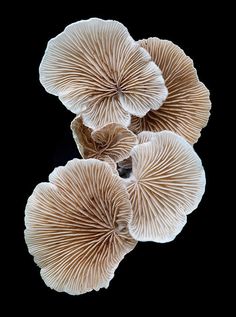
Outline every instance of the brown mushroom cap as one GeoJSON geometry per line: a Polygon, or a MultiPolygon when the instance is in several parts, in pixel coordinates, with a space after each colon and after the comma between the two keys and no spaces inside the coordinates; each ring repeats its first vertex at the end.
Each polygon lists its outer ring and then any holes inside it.
{"type": "Polygon", "coordinates": [[[93,158],[96,156],[97,152],[97,147],[96,143],[92,137],[91,136],[93,130],[83,124],[82,116],[78,116],[74,118],[74,119],[71,123],[71,128],[74,140],[78,149],[80,153],[83,158],[93,158]]]}
{"type": "Polygon", "coordinates": [[[42,183],[37,186],[28,201],[25,212],[25,222],[26,226],[25,237],[30,253],[34,256],[35,261],[41,269],[41,276],[48,286],[60,292],[64,291],[70,294],[81,294],[93,290],[98,290],[103,287],[108,287],[110,281],[113,277],[116,268],[125,255],[133,249],[136,243],[129,234],[127,229],[131,216],[131,207],[126,189],[121,179],[113,173],[108,164],[94,159],[86,160],[75,159],[67,163],[65,167],[56,168],[49,177],[49,183],[42,183]]]}
{"type": "Polygon", "coordinates": [[[77,114],[82,113],[85,124],[91,128],[95,129],[111,122],[116,122],[126,126],[130,123],[130,115],[143,116],[151,109],[158,109],[167,97],[167,91],[159,68],[151,59],[150,54],[132,39],[127,29],[120,22],[109,20],[105,21],[97,18],[93,18],[85,21],[80,21],[67,26],[63,32],[49,42],[40,66],[40,80],[46,91],[60,97],[59,98],[68,109],[77,114]]]}
{"type": "Polygon", "coordinates": [[[173,240],[177,234],[181,231],[186,222],[186,215],[196,209],[201,199],[205,189],[205,174],[200,160],[190,144],[181,137],[174,133],[169,131],[162,131],[152,136],[149,142],[135,146],[131,153],[132,159],[132,176],[126,181],[133,211],[133,217],[130,226],[130,232],[133,237],[139,241],[144,241],[167,242],[173,240]]]}
{"type": "Polygon", "coordinates": [[[113,123],[108,124],[99,129],[93,131],[93,130],[85,126],[81,117],[77,117],[71,122],[71,127],[75,141],[80,152],[83,158],[96,158],[100,160],[104,160],[109,157],[115,162],[118,162],[125,159],[129,156],[133,146],[137,144],[137,136],[135,135],[125,127],[119,124],[113,123]]]}
{"type": "Polygon", "coordinates": [[[153,60],[161,69],[168,91],[168,97],[162,106],[157,110],[150,110],[142,119],[136,116],[132,116],[130,129],[136,133],[143,131],[155,131],[170,130],[182,136],[192,144],[196,143],[200,135],[201,129],[206,126],[209,118],[211,105],[208,89],[199,80],[191,58],[185,55],[184,51],[176,45],[169,41],[156,38],[151,38],[139,41],[140,45],[149,52],[153,60]]]}

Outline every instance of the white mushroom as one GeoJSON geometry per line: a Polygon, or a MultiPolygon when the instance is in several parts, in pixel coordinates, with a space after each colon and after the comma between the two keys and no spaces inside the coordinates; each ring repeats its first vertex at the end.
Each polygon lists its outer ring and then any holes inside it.
{"type": "Polygon", "coordinates": [[[205,189],[205,174],[200,160],[190,144],[181,137],[174,133],[169,131],[164,131],[158,133],[152,134],[148,142],[135,146],[131,153],[132,161],[132,173],[129,179],[126,181],[133,211],[133,218],[130,225],[130,232],[133,237],[140,241],[144,241],[167,242],[173,240],[177,234],[181,231],[186,222],[186,215],[196,209],[201,199],[205,189]]]}
{"type": "Polygon", "coordinates": [[[170,130],[182,136],[192,144],[196,143],[200,135],[201,129],[206,126],[209,118],[211,105],[208,89],[199,81],[196,70],[190,57],[186,56],[183,50],[176,45],[169,41],[156,38],[151,38],[139,41],[140,45],[149,52],[153,60],[161,69],[168,91],[168,97],[162,106],[157,110],[150,110],[142,119],[137,116],[133,116],[131,120],[131,124],[129,128],[136,133],[143,131],[155,131],[170,130]]]}
{"type": "Polygon", "coordinates": [[[147,51],[132,39],[127,29],[120,22],[109,20],[105,21],[97,18],[93,18],[86,21],[80,21],[67,26],[65,30],[56,37],[50,40],[40,66],[40,81],[47,91],[59,97],[62,102],[68,109],[77,114],[82,114],[85,124],[90,128],[95,129],[111,122],[116,122],[126,126],[130,123],[130,114],[140,117],[145,115],[151,109],[158,109],[167,97],[167,91],[159,68],[152,60],[147,51]]]}
{"type": "Polygon", "coordinates": [[[46,284],[59,292],[63,291],[73,295],[80,294],[93,290],[98,290],[103,287],[107,288],[116,268],[125,255],[133,249],[136,244],[128,232],[128,226],[131,216],[131,208],[126,189],[121,179],[113,173],[108,164],[94,159],[86,160],[75,159],[67,163],[65,167],[56,168],[49,177],[49,183],[42,183],[37,186],[28,201],[25,212],[25,222],[26,226],[25,237],[30,253],[34,256],[35,261],[41,269],[41,275],[46,284]]]}

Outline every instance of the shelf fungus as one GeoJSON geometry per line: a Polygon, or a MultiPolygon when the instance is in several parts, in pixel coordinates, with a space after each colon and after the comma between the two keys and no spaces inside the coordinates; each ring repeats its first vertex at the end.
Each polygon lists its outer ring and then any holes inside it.
{"type": "Polygon", "coordinates": [[[93,130],[85,126],[81,117],[77,117],[72,121],[71,126],[73,136],[79,151],[82,157],[86,159],[89,158],[95,158],[101,160],[107,161],[112,161],[115,163],[119,162],[129,157],[132,148],[138,143],[137,136],[125,127],[119,124],[115,123],[111,123],[106,125],[99,129],[93,131],[93,130]]]}
{"type": "Polygon", "coordinates": [[[131,153],[132,161],[132,174],[126,181],[132,207],[133,211],[133,217],[130,226],[130,233],[136,239],[140,241],[144,241],[167,242],[173,240],[177,234],[181,231],[185,224],[187,215],[197,208],[205,189],[205,175],[201,161],[189,143],[181,137],[174,133],[169,131],[163,131],[151,136],[149,141],[134,147],[131,153]]]}
{"type": "Polygon", "coordinates": [[[159,110],[150,110],[146,115],[141,118],[137,116],[132,116],[130,129],[136,133],[143,131],[154,131],[170,130],[182,136],[192,144],[196,143],[200,135],[202,128],[206,126],[209,118],[211,105],[209,97],[209,92],[203,83],[199,81],[196,70],[193,65],[192,59],[185,54],[184,51],[170,41],[157,38],[151,38],[139,41],[141,47],[145,48],[150,54],[153,60],[161,69],[168,91],[168,97],[159,110]]]}
{"type": "Polygon", "coordinates": [[[56,168],[49,176],[49,183],[42,183],[37,186],[28,201],[25,213],[25,222],[26,226],[25,237],[29,251],[34,257],[35,261],[41,269],[41,275],[46,284],[53,289],[75,295],[84,293],[93,290],[98,290],[103,287],[107,288],[116,268],[125,255],[135,247],[136,243],[131,237],[128,231],[128,226],[131,216],[131,208],[128,194],[122,181],[118,176],[114,175],[108,164],[94,159],[84,160],[75,159],[68,162],[65,167],[56,168]]]}
{"type": "Polygon", "coordinates": [[[117,21],[92,18],[92,19],[76,22],[66,27],[64,31],[49,41],[39,69],[40,75],[40,80],[46,91],[57,96],[68,109],[77,114],[82,114],[85,124],[90,128],[95,129],[108,123],[115,122],[128,126],[130,122],[130,115],[143,116],[151,109],[158,109],[167,97],[167,90],[159,67],[152,61],[148,52],[132,39],[126,27],[117,21]]]}

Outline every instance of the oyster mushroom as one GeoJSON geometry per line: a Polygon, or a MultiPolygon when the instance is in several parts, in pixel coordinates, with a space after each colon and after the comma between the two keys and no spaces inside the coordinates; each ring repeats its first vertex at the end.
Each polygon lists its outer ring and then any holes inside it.
{"type": "Polygon", "coordinates": [[[92,159],[88,160],[81,160],[75,159],[68,162],[65,167],[56,168],[49,176],[49,183],[42,183],[37,186],[28,201],[25,212],[25,222],[26,226],[25,237],[29,251],[34,257],[35,261],[41,269],[41,275],[45,283],[50,287],[60,292],[63,291],[73,295],[80,294],[93,290],[98,290],[103,287],[107,288],[116,268],[125,255],[133,249],[136,244],[128,232],[128,226],[131,216],[131,207],[126,189],[120,178],[113,174],[111,169],[107,163],[92,159]]]}
{"type": "Polygon", "coordinates": [[[125,159],[129,157],[133,146],[137,144],[137,136],[130,131],[125,127],[119,124],[115,123],[111,123],[106,125],[99,129],[93,131],[93,130],[85,126],[81,117],[77,117],[71,122],[71,127],[74,139],[81,155],[84,158],[95,158],[101,160],[107,161],[108,158],[116,163],[125,159]]]}
{"type": "Polygon", "coordinates": [[[126,181],[132,207],[133,211],[133,217],[130,226],[130,232],[133,237],[139,241],[144,241],[167,242],[173,240],[177,234],[181,231],[185,224],[187,215],[197,208],[205,189],[205,173],[200,159],[192,147],[186,140],[174,133],[169,131],[163,131],[151,136],[150,141],[135,146],[131,153],[132,161],[132,174],[126,181]]]}
{"type": "Polygon", "coordinates": [[[57,96],[69,110],[77,114],[82,114],[85,124],[90,128],[95,129],[111,122],[116,122],[126,126],[130,123],[130,115],[143,116],[151,109],[158,109],[167,97],[167,92],[161,72],[157,65],[152,61],[148,52],[132,39],[126,27],[117,21],[94,18],[74,23],[66,27],[64,31],[49,41],[45,54],[40,65],[40,80],[46,91],[57,96]]]}
{"type": "Polygon", "coordinates": [[[194,144],[199,139],[202,128],[206,126],[209,118],[211,105],[209,97],[209,92],[203,83],[199,81],[196,70],[193,65],[191,58],[186,55],[182,49],[170,41],[164,40],[157,38],[151,38],[139,41],[141,47],[145,48],[150,54],[153,60],[161,69],[168,91],[168,97],[159,110],[150,110],[144,117],[132,116],[130,129],[136,133],[143,131],[155,131],[170,130],[184,137],[189,143],[194,144]]]}

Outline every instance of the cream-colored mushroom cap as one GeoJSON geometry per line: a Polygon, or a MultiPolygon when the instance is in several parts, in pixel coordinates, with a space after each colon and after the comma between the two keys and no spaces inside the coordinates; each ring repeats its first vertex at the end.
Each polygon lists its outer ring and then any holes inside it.
{"type": "Polygon", "coordinates": [[[174,133],[169,131],[162,131],[152,136],[148,142],[135,146],[131,153],[132,161],[132,174],[126,181],[133,211],[133,218],[130,225],[130,232],[133,237],[140,241],[144,241],[167,242],[173,240],[177,234],[181,231],[186,222],[186,215],[196,209],[201,199],[205,189],[205,175],[201,161],[191,145],[186,140],[174,133]]]}
{"type": "Polygon", "coordinates": [[[29,251],[34,257],[35,261],[41,269],[41,275],[46,284],[53,289],[75,295],[84,293],[93,290],[98,290],[103,287],[107,288],[116,268],[125,255],[133,249],[136,243],[127,231],[131,216],[131,207],[126,189],[121,179],[113,173],[108,164],[94,159],[84,160],[75,159],[68,162],[65,167],[56,168],[49,176],[49,183],[42,183],[37,186],[28,201],[25,212],[25,222],[26,226],[25,237],[29,251]]]}
{"type": "Polygon", "coordinates": [[[167,92],[161,72],[157,65],[152,61],[148,52],[132,39],[126,27],[117,21],[94,18],[88,20],[80,21],[67,26],[63,32],[49,42],[40,66],[40,80],[46,91],[59,97],[62,102],[68,109],[77,114],[82,114],[85,124],[90,128],[95,129],[111,122],[116,122],[126,126],[130,123],[130,114],[140,117],[145,115],[151,109],[158,109],[167,97],[167,92]]]}
{"type": "Polygon", "coordinates": [[[161,69],[168,91],[168,97],[162,106],[157,110],[151,110],[142,118],[132,116],[130,129],[136,133],[143,131],[154,131],[170,130],[182,136],[192,144],[196,143],[200,135],[202,128],[206,126],[209,118],[211,105],[208,89],[199,80],[191,58],[185,55],[184,51],[170,41],[165,40],[161,40],[157,38],[151,38],[139,41],[140,45],[149,52],[153,60],[161,69]]]}
{"type": "Polygon", "coordinates": [[[130,156],[131,149],[137,144],[137,136],[132,132],[125,127],[119,124],[115,123],[111,123],[106,125],[101,128],[94,131],[84,125],[81,117],[77,117],[71,122],[71,127],[73,134],[74,139],[81,155],[84,158],[96,158],[100,160],[105,160],[105,161],[109,158],[116,162],[123,160],[130,156]]]}

